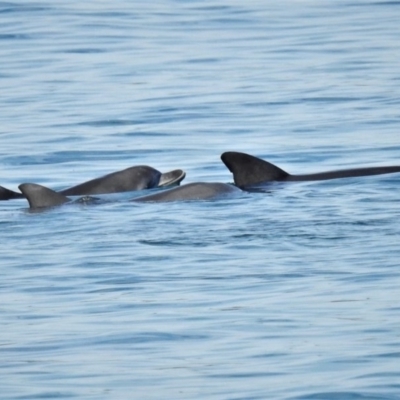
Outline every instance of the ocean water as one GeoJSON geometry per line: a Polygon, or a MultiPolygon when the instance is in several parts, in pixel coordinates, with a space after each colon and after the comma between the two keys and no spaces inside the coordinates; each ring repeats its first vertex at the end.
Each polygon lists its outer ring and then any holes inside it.
{"type": "MultiPolygon", "coordinates": [[[[399,194],[400,174],[369,177],[275,185],[263,193],[244,193],[214,201],[138,204],[127,201],[138,193],[109,196],[110,201],[95,205],[75,204],[32,213],[24,199],[0,202],[0,399],[184,399],[387,400],[400,399],[400,209],[399,194]]],[[[222,151],[244,151],[270,161],[291,173],[307,173],[333,169],[400,164],[400,2],[372,0],[196,1],[169,0],[148,2],[122,0],[66,1],[0,1],[0,185],[16,190],[21,182],[35,182],[54,188],[62,188],[133,165],[150,165],[162,171],[181,168],[187,172],[186,182],[206,181],[233,182],[232,176],[220,160],[222,151]]]]}

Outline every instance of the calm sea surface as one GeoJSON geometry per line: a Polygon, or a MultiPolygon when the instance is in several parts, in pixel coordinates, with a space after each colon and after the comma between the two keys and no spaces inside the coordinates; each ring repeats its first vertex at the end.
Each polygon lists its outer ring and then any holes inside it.
{"type": "MultiPolygon", "coordinates": [[[[158,204],[134,204],[126,201],[135,194],[113,195],[112,201],[96,205],[70,205],[37,213],[29,212],[26,200],[0,201],[0,399],[179,399],[392,400],[400,398],[400,174],[381,176],[273,186],[268,193],[243,193],[223,200],[158,204]]],[[[212,1],[54,1],[0,1],[0,184],[14,190],[23,182],[34,182],[59,189],[130,166],[144,164],[166,171],[182,167],[187,173],[186,182],[207,181],[232,182],[232,176],[220,160],[220,153],[230,150],[247,152],[273,162],[293,174],[356,167],[400,164],[400,2],[372,0],[212,1]]]]}

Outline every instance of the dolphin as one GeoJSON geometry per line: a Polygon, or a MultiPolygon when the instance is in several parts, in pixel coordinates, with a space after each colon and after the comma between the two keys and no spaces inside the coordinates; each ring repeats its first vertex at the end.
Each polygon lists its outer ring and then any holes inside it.
{"type": "MultiPolygon", "coordinates": [[[[214,182],[196,182],[177,187],[152,194],[132,199],[129,201],[136,202],[170,202],[179,201],[202,200],[213,200],[228,194],[242,191],[238,188],[229,184],[214,182]]],[[[19,188],[28,201],[30,208],[35,209],[49,207],[53,207],[72,202],[72,199],[59,192],[53,190],[41,185],[33,183],[25,183],[18,186],[19,188]]],[[[91,199],[87,197],[77,200],[81,202],[87,202],[91,199]]]]}
{"type": "Polygon", "coordinates": [[[159,186],[165,186],[179,183],[185,176],[184,170],[176,170],[163,174],[159,171],[149,166],[135,166],[119,171],[85,182],[81,184],[61,191],[60,193],[66,196],[91,195],[124,192],[136,190],[150,189],[159,186]]]}
{"type": "Polygon", "coordinates": [[[327,180],[352,177],[367,176],[394,173],[400,172],[400,166],[369,167],[331,171],[302,175],[292,175],[281,169],[273,164],[249,154],[237,152],[225,152],[220,156],[223,162],[233,175],[235,185],[241,188],[247,188],[253,186],[261,185],[276,181],[310,181],[327,180]]]}
{"type": "Polygon", "coordinates": [[[240,192],[242,191],[233,185],[217,182],[195,182],[171,189],[162,191],[152,194],[133,199],[130,201],[139,202],[170,202],[179,201],[202,200],[211,200],[219,198],[231,193],[240,192]]]}
{"type": "Polygon", "coordinates": [[[7,200],[21,198],[24,196],[21,193],[15,192],[4,187],[0,186],[0,200],[7,200]]]}
{"type": "MultiPolygon", "coordinates": [[[[68,196],[71,196],[105,194],[123,192],[169,186],[175,185],[179,185],[186,175],[184,171],[179,169],[164,173],[148,166],[134,166],[123,170],[111,173],[106,175],[83,183],[63,190],[58,193],[68,196]]],[[[6,188],[0,186],[0,200],[6,200],[24,197],[22,193],[15,192],[6,188]]]]}

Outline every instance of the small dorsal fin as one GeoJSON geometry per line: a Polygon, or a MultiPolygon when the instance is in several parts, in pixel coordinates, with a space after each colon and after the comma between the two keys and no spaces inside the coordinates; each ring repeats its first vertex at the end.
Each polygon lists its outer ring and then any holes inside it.
{"type": "Polygon", "coordinates": [[[248,154],[237,152],[226,152],[221,155],[221,159],[233,175],[235,184],[240,187],[246,187],[269,182],[285,180],[289,175],[288,173],[271,163],[248,154]]]}
{"type": "Polygon", "coordinates": [[[179,185],[181,181],[185,178],[186,174],[183,170],[178,169],[178,170],[169,171],[169,172],[161,174],[160,179],[158,185],[160,187],[162,187],[174,185],[179,185]]]}
{"type": "Polygon", "coordinates": [[[18,186],[24,196],[26,197],[29,203],[30,208],[34,208],[51,207],[60,205],[71,201],[69,198],[46,187],[42,186],[38,184],[30,183],[25,183],[18,186]]]}

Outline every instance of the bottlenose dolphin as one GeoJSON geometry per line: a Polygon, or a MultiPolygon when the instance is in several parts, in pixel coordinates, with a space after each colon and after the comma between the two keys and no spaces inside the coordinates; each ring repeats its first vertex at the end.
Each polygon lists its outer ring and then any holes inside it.
{"type": "Polygon", "coordinates": [[[0,186],[0,200],[7,200],[21,198],[24,196],[20,193],[15,192],[4,187],[0,186]]]}
{"type": "MultiPolygon", "coordinates": [[[[132,199],[131,202],[169,202],[178,201],[201,200],[212,200],[230,193],[241,192],[241,190],[232,185],[222,183],[210,182],[200,182],[188,184],[148,195],[132,199]]],[[[19,184],[19,188],[28,201],[30,208],[41,208],[58,206],[73,201],[63,194],[54,191],[44,186],[32,183],[19,184]]],[[[89,201],[88,196],[77,201],[89,201]]]]}
{"type": "Polygon", "coordinates": [[[195,182],[178,187],[137,198],[130,200],[136,202],[169,202],[178,201],[201,200],[210,200],[218,198],[230,193],[241,192],[241,190],[232,185],[216,182],[195,182]]]}
{"type": "Polygon", "coordinates": [[[369,167],[332,171],[303,175],[291,175],[273,164],[251,155],[238,152],[226,152],[221,155],[222,161],[233,174],[234,182],[238,187],[243,188],[265,184],[274,181],[314,181],[353,177],[376,175],[400,172],[400,166],[369,167]]]}
{"type": "MultiPolygon", "coordinates": [[[[169,186],[174,185],[178,185],[185,177],[185,172],[181,170],[174,170],[166,173],[162,173],[154,168],[147,166],[134,166],[129,168],[109,174],[60,191],[59,193],[67,196],[88,195],[104,194],[115,193],[169,186]]],[[[0,200],[6,200],[25,197],[20,193],[15,192],[0,186],[0,200]]]]}

